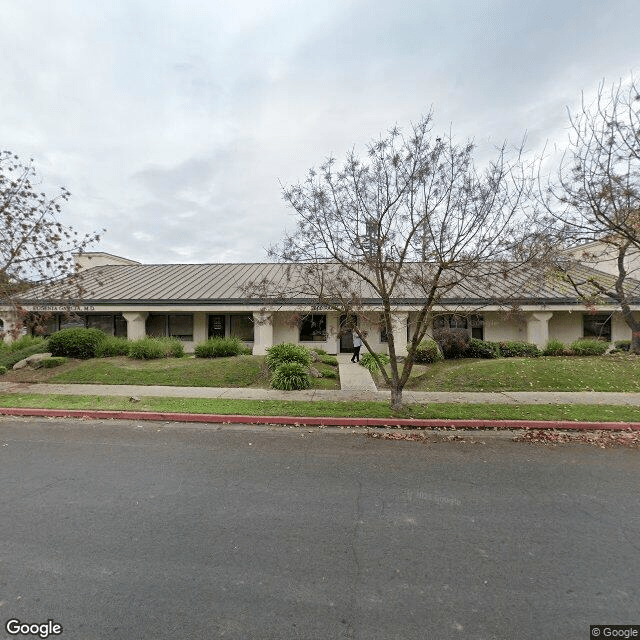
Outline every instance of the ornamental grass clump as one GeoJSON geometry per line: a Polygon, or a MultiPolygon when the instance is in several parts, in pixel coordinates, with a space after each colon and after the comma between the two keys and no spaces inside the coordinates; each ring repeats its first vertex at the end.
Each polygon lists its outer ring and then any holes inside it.
{"type": "Polygon", "coordinates": [[[541,355],[541,352],[535,344],[519,341],[504,341],[499,343],[500,354],[505,358],[514,357],[537,357],[541,355]]]}
{"type": "MultiPolygon", "coordinates": [[[[360,365],[368,369],[371,373],[375,373],[379,371],[379,366],[373,354],[369,352],[363,355],[360,359],[360,365]]],[[[381,363],[385,365],[389,363],[390,359],[388,355],[383,353],[378,353],[377,356],[381,363]]]]}
{"type": "Polygon", "coordinates": [[[100,345],[108,337],[105,333],[99,329],[77,328],[68,328],[59,331],[50,336],[48,342],[51,355],[57,357],[68,357],[82,359],[94,358],[100,345]]]}
{"type": "Polygon", "coordinates": [[[156,338],[149,337],[131,341],[129,349],[129,358],[144,360],[172,357],[180,358],[184,356],[184,346],[179,340],[172,338],[156,338]]]}
{"type": "Polygon", "coordinates": [[[306,368],[310,367],[312,362],[312,357],[308,350],[301,346],[290,343],[282,343],[273,346],[267,349],[266,364],[270,370],[275,371],[281,364],[295,362],[306,368]]]}
{"type": "Polygon", "coordinates": [[[569,346],[572,353],[579,356],[594,356],[603,355],[607,350],[609,346],[609,343],[595,339],[581,339],[575,341],[569,346]]]}
{"type": "Polygon", "coordinates": [[[131,343],[127,338],[111,336],[107,335],[105,339],[97,346],[96,353],[96,357],[103,358],[129,355],[129,352],[131,343]]]}
{"type": "Polygon", "coordinates": [[[194,355],[199,358],[210,358],[227,357],[250,354],[251,350],[237,337],[231,337],[227,338],[212,338],[195,346],[194,355]]]}
{"type": "Polygon", "coordinates": [[[274,389],[283,390],[297,390],[308,389],[311,385],[310,378],[305,367],[299,362],[292,361],[290,362],[284,362],[277,366],[274,373],[271,381],[271,385],[274,389]]]}
{"type": "Polygon", "coordinates": [[[548,356],[561,356],[565,354],[567,350],[563,342],[559,340],[555,339],[548,340],[548,343],[543,351],[543,355],[548,356]]]}

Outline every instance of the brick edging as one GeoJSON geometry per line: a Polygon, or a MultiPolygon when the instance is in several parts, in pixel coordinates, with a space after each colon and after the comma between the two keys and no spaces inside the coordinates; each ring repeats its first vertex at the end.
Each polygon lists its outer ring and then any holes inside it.
{"type": "Polygon", "coordinates": [[[551,429],[574,430],[640,430],[640,422],[589,422],[554,420],[545,421],[538,420],[417,419],[312,417],[228,415],[158,412],[45,409],[29,408],[0,408],[0,415],[43,417],[140,420],[182,422],[264,424],[280,424],[296,426],[382,427],[420,428],[505,429],[551,429]]]}

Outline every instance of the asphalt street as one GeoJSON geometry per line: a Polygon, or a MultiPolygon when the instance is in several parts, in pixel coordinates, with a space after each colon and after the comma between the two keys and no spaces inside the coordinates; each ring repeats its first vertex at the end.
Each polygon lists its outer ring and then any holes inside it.
{"type": "Polygon", "coordinates": [[[345,430],[277,429],[184,424],[1,418],[0,427],[0,638],[21,638],[5,631],[6,621],[61,624],[63,640],[266,639],[433,639],[466,638],[494,640],[588,639],[590,624],[640,624],[640,452],[627,449],[604,449],[576,444],[553,447],[512,442],[507,434],[476,435],[463,442],[435,438],[428,444],[374,440],[345,430]]]}

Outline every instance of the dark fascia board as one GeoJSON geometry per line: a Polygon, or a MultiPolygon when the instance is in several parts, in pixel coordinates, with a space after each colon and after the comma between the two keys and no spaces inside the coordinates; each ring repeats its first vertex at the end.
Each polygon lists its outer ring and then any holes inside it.
{"type": "MultiPolygon", "coordinates": [[[[236,299],[215,299],[205,300],[181,299],[159,300],[138,299],[134,300],[86,299],[71,302],[67,300],[20,300],[21,305],[37,305],[76,306],[80,305],[137,307],[144,306],[208,306],[215,305],[236,306],[275,305],[282,306],[319,305],[318,300],[301,298],[284,300],[236,299]]],[[[561,304],[566,305],[581,305],[585,303],[577,298],[521,298],[514,301],[521,305],[531,305],[544,306],[561,304]]],[[[481,307],[500,303],[492,300],[476,298],[449,298],[435,301],[435,306],[448,305],[469,305],[481,307]]],[[[393,305],[407,305],[418,306],[424,304],[424,299],[415,298],[393,299],[393,305]]],[[[381,299],[364,299],[361,304],[369,306],[381,306],[381,299]]],[[[640,304],[640,299],[635,299],[631,304],[640,304]]],[[[616,300],[611,300],[612,304],[617,304],[616,300]]],[[[506,299],[503,303],[509,303],[506,299]]]]}

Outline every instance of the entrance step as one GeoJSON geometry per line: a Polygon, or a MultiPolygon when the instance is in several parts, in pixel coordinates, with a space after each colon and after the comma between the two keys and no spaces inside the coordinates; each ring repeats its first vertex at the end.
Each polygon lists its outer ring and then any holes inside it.
{"type": "Polygon", "coordinates": [[[377,391],[377,388],[369,371],[365,368],[358,364],[350,362],[351,354],[338,354],[337,357],[339,365],[339,370],[341,390],[354,391],[377,391]]]}

